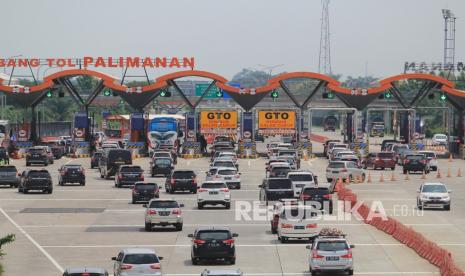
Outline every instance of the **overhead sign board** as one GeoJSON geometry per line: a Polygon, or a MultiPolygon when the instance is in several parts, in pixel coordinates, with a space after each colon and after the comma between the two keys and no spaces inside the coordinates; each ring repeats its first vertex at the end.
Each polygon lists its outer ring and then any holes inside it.
{"type": "MultiPolygon", "coordinates": [[[[209,83],[200,83],[195,85],[195,96],[201,97],[203,94],[207,89],[210,85],[209,83]]],[[[204,99],[211,99],[218,98],[216,94],[220,92],[220,89],[215,85],[213,85],[204,97],[204,99]]]]}
{"type": "Polygon", "coordinates": [[[207,110],[209,111],[200,111],[200,125],[201,129],[232,129],[236,130],[237,126],[238,115],[237,111],[207,110]]]}
{"type": "Polygon", "coordinates": [[[259,111],[259,115],[258,122],[260,129],[295,129],[295,120],[296,118],[295,111],[284,111],[286,110],[276,111],[269,110],[265,111],[259,111]]]}

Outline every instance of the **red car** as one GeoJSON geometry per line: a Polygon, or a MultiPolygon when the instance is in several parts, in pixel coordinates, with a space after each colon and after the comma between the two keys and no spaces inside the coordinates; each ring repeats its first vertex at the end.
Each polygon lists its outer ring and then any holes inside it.
{"type": "Polygon", "coordinates": [[[384,170],[386,168],[391,168],[391,170],[394,170],[396,165],[396,158],[394,153],[392,152],[380,152],[376,153],[370,153],[363,162],[364,163],[364,167],[365,169],[370,168],[374,169],[380,168],[384,170]]]}

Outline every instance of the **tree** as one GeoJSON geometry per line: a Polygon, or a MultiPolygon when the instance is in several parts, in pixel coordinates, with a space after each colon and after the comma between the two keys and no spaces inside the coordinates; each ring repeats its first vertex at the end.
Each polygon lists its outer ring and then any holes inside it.
{"type": "Polygon", "coordinates": [[[246,69],[242,69],[242,71],[234,75],[232,79],[233,84],[234,83],[238,83],[244,88],[248,88],[257,87],[261,86],[266,85],[267,81],[273,76],[263,71],[246,69]]]}
{"type": "MultiPolygon", "coordinates": [[[[8,234],[8,235],[0,239],[0,257],[6,255],[2,250],[2,246],[6,245],[7,244],[12,243],[15,239],[15,235],[13,234],[8,234]]],[[[2,274],[3,270],[1,264],[0,267],[0,274],[2,274]]]]}

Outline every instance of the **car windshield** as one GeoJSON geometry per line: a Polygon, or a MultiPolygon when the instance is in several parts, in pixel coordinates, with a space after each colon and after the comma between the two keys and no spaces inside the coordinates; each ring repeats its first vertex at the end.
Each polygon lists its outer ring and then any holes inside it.
{"type": "Polygon", "coordinates": [[[325,195],[330,194],[330,191],[326,188],[307,188],[303,190],[303,194],[308,195],[325,195]]]}
{"type": "Polygon", "coordinates": [[[214,162],[213,166],[218,167],[235,167],[234,163],[230,161],[216,161],[218,162],[214,162]]]}
{"type": "Polygon", "coordinates": [[[393,158],[393,153],[385,152],[380,152],[382,153],[378,153],[378,157],[383,158],[393,158]]]}
{"type": "Polygon", "coordinates": [[[422,191],[422,192],[427,193],[446,193],[447,191],[444,185],[424,185],[422,191]]]}
{"type": "Polygon", "coordinates": [[[276,180],[270,179],[268,183],[269,188],[270,190],[275,189],[291,189],[292,185],[292,183],[290,179],[282,179],[276,180]]]}
{"type": "Polygon", "coordinates": [[[36,178],[50,178],[50,174],[47,172],[37,171],[33,171],[29,173],[29,177],[36,178]]]}
{"type": "Polygon", "coordinates": [[[224,183],[203,183],[202,186],[202,188],[207,189],[216,189],[227,188],[226,184],[224,183]]]}
{"type": "Polygon", "coordinates": [[[160,201],[156,200],[158,201],[152,201],[150,204],[149,208],[179,208],[179,204],[175,201],[160,201]]]}
{"type": "Polygon", "coordinates": [[[140,172],[142,171],[141,167],[137,167],[139,166],[135,167],[121,167],[121,170],[119,171],[124,172],[140,172]]]}
{"type": "Polygon", "coordinates": [[[317,250],[324,251],[341,251],[349,249],[348,244],[344,241],[319,241],[317,245],[317,250]]]}
{"type": "Polygon", "coordinates": [[[329,164],[329,168],[343,168],[345,167],[343,162],[332,162],[329,164]]]}
{"type": "Polygon", "coordinates": [[[173,174],[173,178],[180,179],[190,179],[195,177],[195,175],[193,171],[175,171],[173,174]]]}
{"type": "Polygon", "coordinates": [[[125,256],[123,260],[123,263],[128,264],[148,264],[159,263],[158,257],[154,254],[130,254],[125,256]]]}
{"type": "Polygon", "coordinates": [[[136,184],[135,187],[136,190],[153,190],[157,188],[157,184],[151,183],[146,183],[142,184],[136,184]]]}
{"type": "Polygon", "coordinates": [[[0,166],[0,172],[17,172],[17,170],[15,166],[0,166]]]}
{"type": "Polygon", "coordinates": [[[235,175],[237,172],[234,170],[219,170],[218,173],[220,175],[235,175]]]}
{"type": "Polygon", "coordinates": [[[231,238],[231,235],[229,231],[202,231],[197,234],[197,238],[201,240],[226,240],[231,238]]]}
{"type": "Polygon", "coordinates": [[[309,174],[289,174],[288,177],[292,181],[313,181],[313,175],[309,174]]]}

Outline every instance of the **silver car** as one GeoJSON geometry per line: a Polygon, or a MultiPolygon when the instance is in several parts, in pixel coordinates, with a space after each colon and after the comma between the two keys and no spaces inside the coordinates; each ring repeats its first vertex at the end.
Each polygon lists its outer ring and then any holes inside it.
{"type": "Polygon", "coordinates": [[[9,185],[12,189],[13,187],[17,188],[19,184],[20,180],[18,172],[15,166],[11,165],[8,165],[4,166],[0,166],[0,185],[9,185]]]}
{"type": "Polygon", "coordinates": [[[346,272],[350,275],[353,275],[354,269],[354,265],[352,251],[353,245],[349,245],[344,236],[319,236],[314,240],[313,244],[306,247],[306,248],[311,250],[309,257],[309,268],[311,275],[316,275],[320,272],[346,272]]]}
{"type": "Polygon", "coordinates": [[[365,179],[365,173],[362,167],[351,161],[331,161],[328,166],[326,170],[326,176],[328,183],[335,179],[341,178],[343,180],[349,179],[350,181],[354,179],[361,178],[363,182],[365,179]]]}
{"type": "Polygon", "coordinates": [[[451,206],[450,190],[447,190],[446,186],[442,183],[425,183],[421,185],[418,191],[417,200],[417,208],[421,210],[421,209],[429,207],[436,208],[442,208],[448,211],[450,210],[451,206]]]}
{"type": "Polygon", "coordinates": [[[219,168],[210,168],[209,172],[207,172],[206,181],[221,181],[226,182],[226,183],[230,189],[240,189],[241,187],[241,173],[238,172],[237,169],[228,167],[221,167],[219,168]]]}
{"type": "Polygon", "coordinates": [[[149,276],[161,276],[162,274],[161,265],[160,261],[164,258],[157,255],[154,249],[144,248],[132,248],[128,249],[124,249],[120,251],[117,257],[111,257],[114,262],[114,276],[134,276],[138,275],[149,276]]]}
{"type": "Polygon", "coordinates": [[[149,203],[143,206],[147,208],[145,214],[145,230],[150,231],[155,226],[166,226],[173,225],[177,231],[182,231],[183,225],[183,220],[181,208],[185,206],[182,204],[178,204],[178,202],[174,200],[158,199],[152,199],[149,203]]]}
{"type": "Polygon", "coordinates": [[[209,269],[205,269],[201,274],[200,276],[242,276],[244,275],[242,271],[239,269],[217,269],[213,270],[209,269]]]}

